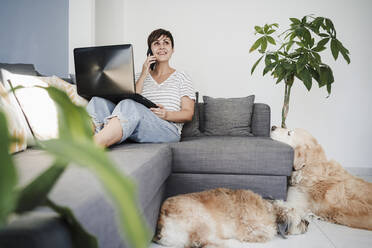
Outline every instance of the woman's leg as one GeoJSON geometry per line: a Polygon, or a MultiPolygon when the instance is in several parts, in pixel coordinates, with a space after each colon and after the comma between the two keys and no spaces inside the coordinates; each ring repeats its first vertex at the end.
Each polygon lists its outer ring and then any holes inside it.
{"type": "Polygon", "coordinates": [[[93,97],[89,102],[86,108],[86,109],[88,113],[91,117],[95,128],[95,133],[97,133],[103,128],[104,124],[105,118],[111,115],[115,107],[115,104],[108,100],[100,97],[93,97]]]}
{"type": "Polygon", "coordinates": [[[101,131],[94,136],[97,143],[106,147],[116,143],[120,143],[130,137],[132,139],[138,142],[150,142],[154,143],[163,142],[177,142],[180,138],[176,127],[167,121],[161,119],[154,114],[146,107],[132,100],[127,99],[120,102],[115,108],[110,116],[105,119],[105,123],[107,123],[101,131]]]}

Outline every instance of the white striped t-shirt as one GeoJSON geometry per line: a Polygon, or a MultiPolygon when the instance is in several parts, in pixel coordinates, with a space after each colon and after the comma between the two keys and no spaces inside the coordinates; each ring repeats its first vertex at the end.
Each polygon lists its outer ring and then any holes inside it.
{"type": "MultiPolygon", "coordinates": [[[[162,104],[166,110],[171,111],[181,111],[181,97],[186,96],[195,101],[195,92],[192,83],[191,77],[185,72],[176,70],[163,82],[159,84],[153,79],[150,73],[149,73],[144,82],[143,89],[141,95],[148,99],[156,104],[162,104]]],[[[169,122],[176,126],[178,130],[179,134],[181,134],[183,123],[169,122]]],[[[141,73],[136,73],[135,80],[137,81],[141,73]]]]}

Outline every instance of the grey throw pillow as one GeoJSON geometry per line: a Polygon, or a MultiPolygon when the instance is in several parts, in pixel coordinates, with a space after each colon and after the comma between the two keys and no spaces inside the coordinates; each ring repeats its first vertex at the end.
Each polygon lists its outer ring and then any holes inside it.
{"type": "Polygon", "coordinates": [[[193,121],[187,122],[185,123],[182,130],[181,136],[182,138],[189,137],[194,137],[202,135],[199,129],[199,107],[198,100],[199,96],[198,92],[195,93],[196,99],[194,109],[194,114],[192,120],[193,121]]]}
{"type": "Polygon", "coordinates": [[[250,96],[241,98],[214,98],[207,96],[203,96],[204,104],[204,135],[233,136],[254,136],[251,132],[251,121],[255,96],[251,94],[250,96]]]}

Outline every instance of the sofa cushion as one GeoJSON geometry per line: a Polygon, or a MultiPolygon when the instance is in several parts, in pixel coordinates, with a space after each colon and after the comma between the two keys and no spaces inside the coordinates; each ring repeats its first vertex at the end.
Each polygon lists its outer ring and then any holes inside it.
{"type": "Polygon", "coordinates": [[[191,173],[232,174],[274,175],[284,175],[288,176],[291,174],[293,162],[293,150],[290,146],[267,137],[242,137],[220,136],[205,136],[201,137],[186,138],[180,143],[171,144],[173,156],[172,169],[174,173],[191,173]]]}
{"type": "Polygon", "coordinates": [[[11,144],[9,152],[13,153],[25,150],[27,146],[27,130],[28,126],[24,123],[24,119],[21,112],[19,110],[12,102],[7,91],[0,82],[0,111],[4,113],[7,121],[8,132],[12,137],[17,138],[11,144]]]}
{"type": "Polygon", "coordinates": [[[251,96],[239,98],[214,98],[206,96],[203,96],[204,106],[204,134],[213,136],[218,135],[222,136],[226,135],[233,136],[253,136],[251,132],[251,121],[253,109],[254,100],[255,96],[251,94],[251,96]]]}
{"type": "MultiPolygon", "coordinates": [[[[115,211],[101,184],[89,170],[76,166],[70,166],[62,175],[50,194],[51,199],[62,205],[65,205],[71,208],[77,218],[87,230],[98,238],[100,247],[123,247],[122,240],[117,229],[115,211]]],[[[163,186],[171,171],[171,151],[168,145],[164,144],[126,144],[115,147],[109,151],[109,155],[116,163],[117,167],[121,173],[128,175],[133,179],[137,186],[137,196],[142,213],[151,204],[155,196],[163,186]]],[[[51,165],[53,159],[43,151],[29,149],[14,156],[19,174],[21,185],[25,185],[51,165]]],[[[153,226],[153,218],[152,216],[149,225],[153,226]]]]}
{"type": "MultiPolygon", "coordinates": [[[[1,70],[1,74],[3,75],[5,88],[8,90],[20,86],[25,87],[11,93],[17,100],[18,104],[22,110],[35,137],[40,140],[44,140],[58,137],[58,120],[57,107],[56,105],[46,90],[34,86],[40,86],[44,87],[53,86],[65,92],[74,103],[81,106],[86,106],[88,102],[77,94],[76,86],[70,84],[55,76],[49,77],[40,77],[25,75],[11,73],[5,70],[1,70]]],[[[30,137],[28,140],[32,140],[30,137]]]]}
{"type": "Polygon", "coordinates": [[[37,78],[51,86],[55,87],[63,91],[66,93],[73,103],[79,106],[83,106],[83,107],[87,106],[88,102],[87,100],[79,95],[78,96],[76,85],[74,85],[56,76],[51,76],[53,77],[39,77],[37,78]]]}
{"type": "MultiPolygon", "coordinates": [[[[35,144],[34,137],[20,105],[19,104],[13,92],[7,94],[7,98],[8,98],[10,104],[14,110],[18,120],[19,120],[22,127],[26,132],[27,145],[30,146],[35,144]]],[[[11,73],[4,69],[0,69],[0,75],[1,77],[6,79],[11,73]]],[[[4,81],[4,88],[8,93],[11,88],[8,82],[4,81]]]]}
{"type": "Polygon", "coordinates": [[[58,121],[57,108],[54,102],[51,98],[46,90],[35,86],[49,87],[47,86],[49,85],[35,76],[24,75],[11,73],[4,70],[1,70],[3,76],[5,87],[8,90],[18,87],[23,87],[12,93],[15,97],[25,116],[35,138],[42,140],[44,140],[58,137],[58,121]]]}
{"type": "Polygon", "coordinates": [[[195,93],[196,99],[194,107],[194,114],[192,119],[190,122],[186,122],[183,126],[181,136],[182,138],[189,137],[196,137],[202,135],[199,129],[199,101],[199,93],[197,92],[195,93]]]}
{"type": "MultiPolygon", "coordinates": [[[[16,64],[0,63],[0,69],[4,69],[10,72],[20,74],[26,75],[30,75],[37,76],[37,72],[35,69],[33,64],[16,64]]],[[[0,73],[0,84],[2,81],[2,77],[0,73]]]]}

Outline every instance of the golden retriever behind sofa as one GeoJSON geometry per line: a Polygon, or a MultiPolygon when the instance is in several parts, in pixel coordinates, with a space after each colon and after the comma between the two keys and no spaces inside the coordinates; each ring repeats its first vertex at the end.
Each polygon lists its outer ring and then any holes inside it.
{"type": "Polygon", "coordinates": [[[294,170],[290,182],[294,186],[289,188],[287,201],[294,206],[302,205],[303,211],[310,211],[321,218],[331,222],[357,228],[372,230],[372,184],[354,176],[347,172],[340,164],[332,160],[328,162],[323,149],[312,135],[303,129],[298,129],[290,130],[273,126],[271,133],[271,137],[275,140],[283,142],[291,146],[294,150],[294,170]]]}
{"type": "Polygon", "coordinates": [[[265,200],[260,196],[249,190],[233,190],[222,188],[196,193],[192,193],[168,198],[163,204],[161,210],[158,222],[157,234],[153,240],[162,245],[174,247],[190,247],[194,248],[199,247],[227,247],[228,241],[235,240],[242,242],[264,242],[273,238],[278,233],[278,226],[282,227],[287,226],[286,234],[298,234],[306,232],[309,222],[299,216],[295,210],[286,206],[285,202],[279,200],[275,201],[265,200]]]}

